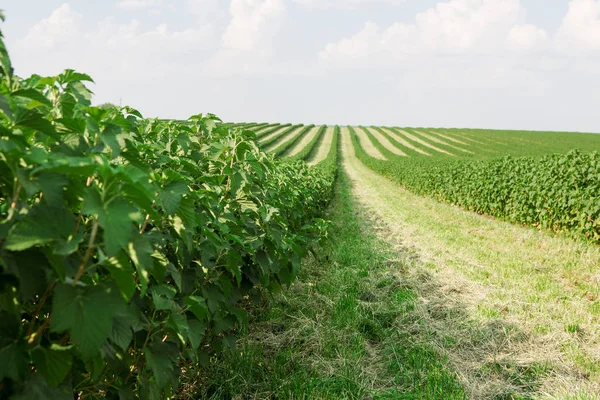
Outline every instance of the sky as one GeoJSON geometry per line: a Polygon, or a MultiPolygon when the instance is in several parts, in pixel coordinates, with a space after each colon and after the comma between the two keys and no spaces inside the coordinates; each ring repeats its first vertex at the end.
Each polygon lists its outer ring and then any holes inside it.
{"type": "Polygon", "coordinates": [[[54,75],[69,67],[93,76],[94,103],[110,102],[135,107],[148,117],[186,118],[193,114],[212,112],[227,121],[477,128],[600,132],[600,0],[146,0],[27,0],[2,0],[7,22],[0,23],[17,74],[25,78],[31,74],[54,75]]]}

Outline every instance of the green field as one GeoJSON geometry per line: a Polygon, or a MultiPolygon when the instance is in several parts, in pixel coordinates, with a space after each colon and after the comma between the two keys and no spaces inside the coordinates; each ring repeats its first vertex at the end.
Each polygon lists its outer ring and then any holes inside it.
{"type": "Polygon", "coordinates": [[[195,115],[184,121],[144,118],[136,108],[93,104],[89,76],[69,69],[56,76],[16,77],[0,32],[0,399],[501,399],[598,399],[600,382],[600,135],[582,133],[420,128],[331,126],[258,122],[226,123],[211,114],[195,115]]]}

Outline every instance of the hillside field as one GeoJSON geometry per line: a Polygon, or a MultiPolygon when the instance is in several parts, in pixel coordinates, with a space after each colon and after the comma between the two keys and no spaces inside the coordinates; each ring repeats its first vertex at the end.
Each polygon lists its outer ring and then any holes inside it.
{"type": "Polygon", "coordinates": [[[580,133],[224,122],[213,114],[197,114],[184,121],[145,118],[135,107],[93,104],[90,76],[69,69],[56,76],[16,77],[0,31],[0,399],[16,399],[428,399],[599,399],[600,387],[600,135],[580,133]]]}

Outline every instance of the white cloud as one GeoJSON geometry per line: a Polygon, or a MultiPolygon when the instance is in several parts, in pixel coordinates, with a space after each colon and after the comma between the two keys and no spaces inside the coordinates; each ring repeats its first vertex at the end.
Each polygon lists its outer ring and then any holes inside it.
{"type": "Polygon", "coordinates": [[[51,13],[49,17],[43,19],[29,30],[23,42],[24,46],[36,48],[46,48],[50,49],[72,40],[76,38],[82,16],[73,10],[68,3],[65,3],[51,13]]]}
{"type": "Polygon", "coordinates": [[[545,46],[548,39],[548,35],[545,30],[542,29],[530,24],[523,25],[519,25],[514,27],[509,31],[507,40],[509,48],[516,50],[530,50],[538,48],[542,48],[545,46]]]}
{"type": "Polygon", "coordinates": [[[232,0],[230,4],[231,21],[223,36],[224,47],[227,49],[246,52],[255,50],[264,39],[269,40],[270,37],[277,28],[276,24],[279,17],[284,13],[285,9],[283,0],[232,0]]]}
{"type": "Polygon", "coordinates": [[[293,2],[312,10],[342,9],[343,10],[353,10],[362,7],[378,5],[382,5],[395,6],[403,4],[407,1],[405,0],[293,0],[293,2]]]}
{"type": "MultiPolygon", "coordinates": [[[[600,62],[600,0],[562,0],[570,5],[561,26],[552,26],[538,2],[511,0],[440,0],[420,14],[406,12],[423,1],[377,0],[113,0],[90,7],[84,2],[65,4],[56,9],[45,0],[36,0],[47,17],[38,21],[23,11],[15,24],[10,17],[5,31],[17,75],[55,74],[68,67],[90,74],[95,80],[96,101],[130,104],[149,116],[182,117],[211,110],[226,119],[316,123],[463,126],[598,130],[596,105],[600,100],[600,84],[596,78],[600,62]],[[320,24],[322,17],[306,11],[321,9],[341,9],[326,27],[320,24]],[[535,14],[547,31],[528,22],[527,14],[535,14]],[[347,32],[338,38],[330,36],[336,32],[347,32]],[[360,18],[366,23],[352,27],[360,18]],[[368,9],[368,19],[360,12],[368,9]]],[[[9,0],[22,8],[26,7],[21,0],[9,0]]]]}
{"type": "Polygon", "coordinates": [[[369,65],[380,64],[388,66],[392,63],[401,63],[406,59],[429,57],[437,55],[493,55],[505,50],[507,46],[511,49],[531,49],[537,46],[542,46],[547,36],[545,31],[533,25],[521,24],[525,11],[518,0],[453,0],[442,2],[422,13],[417,14],[413,23],[395,23],[383,30],[375,22],[367,22],[362,30],[351,37],[327,44],[320,54],[320,58],[325,62],[345,65],[356,62],[359,58],[368,59],[369,65]]]}
{"type": "Polygon", "coordinates": [[[160,9],[163,5],[163,0],[120,0],[114,5],[118,8],[131,11],[135,11],[149,9],[160,9]]]}
{"type": "Polygon", "coordinates": [[[400,59],[408,55],[434,53],[455,53],[477,52],[492,53],[505,43],[508,32],[518,24],[523,12],[518,0],[453,0],[438,4],[434,7],[416,16],[413,24],[395,23],[383,30],[370,21],[361,32],[349,39],[344,39],[327,45],[320,56],[325,59],[333,59],[346,56],[350,59],[356,58],[358,50],[361,56],[370,56],[400,59]]]}
{"type": "Polygon", "coordinates": [[[600,50],[600,0],[570,0],[568,11],[564,19],[561,27],[557,35],[557,44],[560,49],[600,50]]]}

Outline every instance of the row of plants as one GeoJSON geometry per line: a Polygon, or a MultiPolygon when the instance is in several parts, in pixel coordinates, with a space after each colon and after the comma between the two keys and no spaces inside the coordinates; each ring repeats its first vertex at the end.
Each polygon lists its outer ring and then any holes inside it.
{"type": "Polygon", "coordinates": [[[279,146],[274,153],[276,157],[286,157],[288,154],[304,137],[307,134],[314,128],[315,124],[311,124],[303,127],[299,132],[295,133],[295,136],[291,139],[284,143],[279,146]]]}
{"type": "Polygon", "coordinates": [[[292,124],[289,123],[285,124],[274,124],[273,126],[258,133],[257,132],[257,137],[260,138],[264,137],[268,135],[281,129],[282,128],[292,126],[290,125],[292,124]]]}
{"type": "Polygon", "coordinates": [[[331,197],[334,172],[327,166],[311,168],[301,161],[279,161],[259,150],[254,133],[226,125],[213,115],[195,115],[185,122],[146,119],[131,107],[92,107],[89,76],[69,69],[57,76],[21,78],[13,74],[10,58],[0,34],[0,398],[27,399],[120,398],[164,399],[177,393],[179,375],[192,363],[206,363],[212,353],[233,344],[238,330],[244,326],[254,291],[273,292],[293,281],[305,253],[326,234],[327,223],[320,218],[331,197]]]}
{"type": "Polygon", "coordinates": [[[351,134],[358,158],[375,171],[396,181],[405,188],[416,194],[429,196],[441,201],[457,205],[468,210],[501,218],[508,221],[558,232],[565,232],[594,241],[600,241],[600,202],[598,196],[600,192],[600,152],[585,153],[575,150],[562,154],[550,154],[539,157],[507,157],[482,160],[453,159],[449,157],[397,157],[388,161],[379,160],[369,157],[361,147],[356,134],[351,134]]]}
{"type": "Polygon", "coordinates": [[[272,135],[268,138],[264,140],[259,144],[262,149],[268,150],[274,146],[276,146],[279,140],[283,138],[297,130],[303,127],[303,123],[289,126],[285,129],[283,129],[272,135]]]}
{"type": "Polygon", "coordinates": [[[307,161],[311,158],[309,157],[314,155],[318,149],[318,144],[320,144],[326,131],[327,127],[326,125],[322,125],[318,130],[316,134],[310,142],[302,149],[298,153],[291,157],[292,159],[305,160],[307,161]]]}

